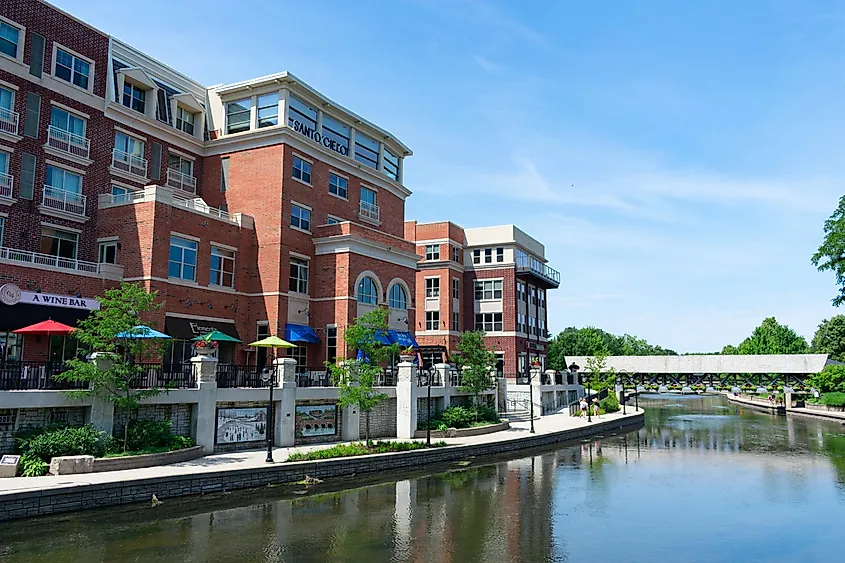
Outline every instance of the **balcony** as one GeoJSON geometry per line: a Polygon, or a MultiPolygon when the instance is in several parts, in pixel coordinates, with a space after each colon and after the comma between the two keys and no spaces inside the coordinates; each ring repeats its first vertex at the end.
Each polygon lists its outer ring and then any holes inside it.
{"type": "Polygon", "coordinates": [[[45,185],[43,190],[41,211],[51,211],[76,217],[86,218],[86,196],[51,186],[45,185]]]}
{"type": "Polygon", "coordinates": [[[90,164],[90,140],[84,137],[53,126],[49,126],[48,131],[46,148],[55,150],[61,156],[66,157],[70,157],[74,160],[78,160],[86,164],[90,164]]]}
{"type": "Polygon", "coordinates": [[[181,172],[177,170],[168,168],[166,179],[166,185],[169,187],[187,192],[192,194],[196,194],[196,178],[190,175],[181,172]]]}
{"type": "Polygon", "coordinates": [[[135,177],[135,179],[141,179],[146,182],[148,161],[142,158],[114,148],[112,162],[112,170],[125,173],[135,177]]]}
{"type": "Polygon", "coordinates": [[[118,280],[122,279],[124,270],[123,265],[109,264],[101,264],[22,250],[7,248],[0,248],[0,261],[43,269],[52,270],[58,270],[118,280]]]}
{"type": "Polygon", "coordinates": [[[0,173],[0,200],[11,200],[13,192],[13,176],[4,173],[0,173]]]}
{"type": "Polygon", "coordinates": [[[0,133],[4,133],[13,136],[17,136],[18,132],[19,114],[6,108],[0,108],[0,133]]]}
{"type": "Polygon", "coordinates": [[[534,284],[544,289],[555,289],[559,287],[560,283],[560,273],[541,262],[537,259],[524,254],[518,254],[516,258],[516,272],[519,277],[530,277],[534,284]]]}
{"type": "Polygon", "coordinates": [[[378,223],[380,222],[380,210],[378,205],[363,201],[361,201],[360,204],[359,217],[364,220],[371,222],[378,223]]]}

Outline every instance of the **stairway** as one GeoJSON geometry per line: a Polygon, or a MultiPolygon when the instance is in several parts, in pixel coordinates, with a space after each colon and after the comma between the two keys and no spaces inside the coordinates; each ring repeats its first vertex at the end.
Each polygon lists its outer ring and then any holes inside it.
{"type": "MultiPolygon", "coordinates": [[[[530,419],[530,414],[528,410],[518,410],[516,411],[512,411],[505,413],[500,413],[500,418],[508,420],[511,424],[515,423],[524,422],[528,422],[530,419]]],[[[539,417],[535,415],[535,420],[539,417]]]]}

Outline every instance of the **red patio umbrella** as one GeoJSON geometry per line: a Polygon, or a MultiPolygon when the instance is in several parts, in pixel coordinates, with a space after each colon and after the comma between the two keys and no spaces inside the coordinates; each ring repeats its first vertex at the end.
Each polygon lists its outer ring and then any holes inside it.
{"type": "Polygon", "coordinates": [[[67,335],[71,333],[76,329],[72,327],[49,319],[20,329],[12,331],[13,333],[20,334],[43,335],[67,335]]]}

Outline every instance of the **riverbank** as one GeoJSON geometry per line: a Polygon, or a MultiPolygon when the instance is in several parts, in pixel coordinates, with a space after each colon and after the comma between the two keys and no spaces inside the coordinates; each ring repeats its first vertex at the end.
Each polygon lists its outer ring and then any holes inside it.
{"type": "Polygon", "coordinates": [[[742,405],[757,410],[773,414],[784,415],[788,412],[784,405],[773,404],[766,399],[756,401],[746,397],[738,396],[725,392],[724,395],[730,403],[742,405]]]}
{"type": "Polygon", "coordinates": [[[845,412],[831,411],[823,411],[800,407],[787,407],[783,405],[772,405],[766,401],[754,401],[740,397],[735,397],[728,393],[724,393],[730,403],[751,407],[750,408],[773,414],[788,415],[794,415],[809,418],[814,418],[820,420],[833,421],[845,424],[845,412]]]}
{"type": "Polygon", "coordinates": [[[192,461],[165,466],[90,474],[1,479],[0,484],[0,521],[132,503],[149,502],[153,496],[163,499],[300,482],[308,478],[330,480],[370,474],[382,476],[386,473],[512,452],[590,437],[643,424],[643,409],[636,412],[629,406],[627,415],[615,413],[596,418],[592,422],[562,414],[552,415],[535,420],[535,434],[529,433],[529,421],[515,423],[507,430],[493,434],[447,439],[448,447],[317,461],[283,463],[291,453],[323,449],[336,444],[274,449],[276,464],[265,463],[266,451],[248,451],[209,455],[192,461]]]}

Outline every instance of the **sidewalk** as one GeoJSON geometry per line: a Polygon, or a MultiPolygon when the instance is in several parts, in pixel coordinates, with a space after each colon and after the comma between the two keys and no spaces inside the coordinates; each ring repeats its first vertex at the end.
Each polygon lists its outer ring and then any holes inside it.
{"type": "MultiPolygon", "coordinates": [[[[155,478],[199,475],[212,472],[236,471],[252,468],[264,468],[270,465],[266,461],[266,449],[214,454],[186,462],[169,465],[138,469],[86,474],[0,479],[0,503],[5,495],[29,491],[39,491],[70,488],[83,485],[130,482],[136,480],[155,478]]],[[[478,436],[442,439],[449,444],[455,446],[486,444],[518,438],[526,438],[586,427],[595,424],[624,418],[621,411],[592,418],[595,422],[589,423],[584,419],[563,414],[548,415],[535,420],[535,435],[529,433],[529,421],[514,423],[509,430],[478,436]]],[[[342,442],[336,443],[273,449],[273,457],[276,465],[283,465],[291,453],[313,451],[327,448],[342,442]]],[[[642,412],[629,406],[627,418],[642,412]]]]}

